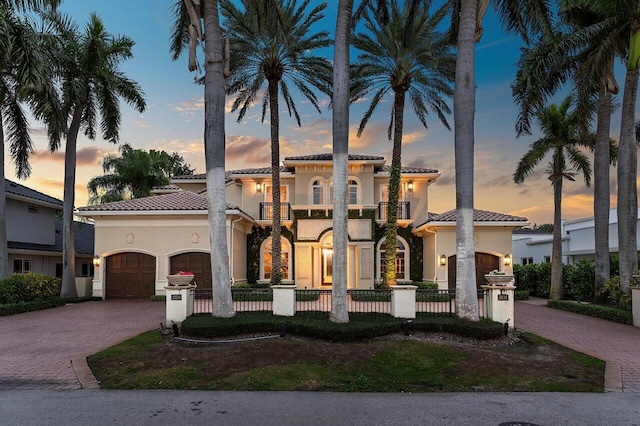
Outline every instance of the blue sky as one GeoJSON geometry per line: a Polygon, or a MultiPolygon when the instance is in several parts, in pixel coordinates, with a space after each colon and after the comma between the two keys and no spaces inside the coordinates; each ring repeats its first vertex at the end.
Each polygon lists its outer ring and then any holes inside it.
{"type": "MultiPolygon", "coordinates": [[[[203,143],[203,87],[193,84],[195,75],[188,71],[186,56],[172,62],[169,52],[172,0],[63,0],[61,10],[70,15],[82,26],[87,21],[90,13],[95,12],[100,16],[109,32],[128,36],[135,40],[134,57],[123,64],[121,69],[140,84],[146,95],[147,111],[141,115],[124,104],[120,141],[142,149],[160,149],[181,154],[199,172],[204,172],[203,143]]],[[[475,192],[475,208],[527,216],[531,222],[542,223],[552,222],[553,204],[551,186],[544,175],[545,163],[522,185],[513,184],[512,176],[517,162],[537,135],[516,139],[514,129],[516,110],[511,97],[510,84],[513,78],[520,45],[518,38],[503,31],[491,6],[484,21],[485,30],[481,43],[476,45],[477,89],[476,119],[475,192]]],[[[430,189],[430,212],[441,212],[455,208],[453,133],[445,129],[435,116],[430,116],[428,131],[416,120],[411,109],[406,109],[402,163],[408,165],[437,168],[443,176],[430,189]]],[[[227,148],[227,169],[269,165],[269,124],[260,122],[260,106],[249,112],[242,123],[236,123],[236,115],[227,114],[226,122],[227,148]]],[[[331,111],[327,109],[328,99],[322,101],[323,109],[320,115],[299,97],[302,120],[301,128],[281,110],[281,157],[331,151],[331,111]]],[[[40,124],[35,121],[32,125],[37,155],[32,157],[33,175],[24,184],[62,199],[64,152],[49,154],[40,124]]],[[[391,104],[387,102],[379,107],[361,138],[354,136],[367,103],[352,105],[350,152],[383,155],[390,160],[391,143],[385,138],[391,104]]],[[[117,152],[117,147],[99,139],[92,142],[83,137],[79,138],[76,189],[76,206],[86,205],[86,183],[91,177],[101,174],[101,160],[105,154],[117,152]]],[[[582,179],[564,185],[563,218],[572,219],[592,215],[592,189],[585,188],[582,179]]],[[[329,0],[322,26],[333,34],[338,0],[329,0]]],[[[617,113],[612,120],[612,137],[618,138],[620,119],[617,113]]],[[[624,82],[622,66],[618,66],[617,78],[622,89],[624,82]]],[[[13,180],[13,165],[7,164],[7,177],[13,180]]],[[[612,169],[611,189],[615,192],[615,170],[612,169]]],[[[322,53],[332,58],[332,48],[322,53]]],[[[612,207],[617,198],[612,193],[612,207]]]]}

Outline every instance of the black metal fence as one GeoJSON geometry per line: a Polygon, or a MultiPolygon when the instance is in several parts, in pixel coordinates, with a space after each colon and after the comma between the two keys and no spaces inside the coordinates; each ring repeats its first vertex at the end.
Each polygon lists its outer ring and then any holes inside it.
{"type": "MultiPolygon", "coordinates": [[[[391,314],[391,303],[392,289],[376,289],[374,290],[347,290],[347,306],[348,312],[363,316],[385,316],[391,314]]],[[[417,289],[415,307],[417,316],[455,316],[455,290],[443,290],[417,289]]],[[[241,312],[273,311],[273,293],[271,289],[232,289],[232,296],[235,312],[241,312]]],[[[304,316],[331,312],[332,304],[332,290],[295,290],[296,306],[296,315],[304,316]]],[[[194,307],[193,313],[212,313],[212,291],[208,289],[193,289],[194,307]]],[[[486,317],[486,313],[484,300],[485,290],[478,290],[479,317],[486,317]]]]}
{"type": "MultiPolygon", "coordinates": [[[[398,202],[398,207],[397,220],[406,220],[410,219],[410,202],[398,202]]],[[[380,202],[378,205],[378,220],[386,220],[388,216],[388,202],[380,202]]]]}
{"type": "MultiPolygon", "coordinates": [[[[273,220],[273,202],[260,202],[260,220],[273,220]]],[[[291,220],[291,212],[290,203],[284,202],[280,204],[281,206],[281,210],[280,217],[281,215],[281,220],[286,221],[291,220]]]]}

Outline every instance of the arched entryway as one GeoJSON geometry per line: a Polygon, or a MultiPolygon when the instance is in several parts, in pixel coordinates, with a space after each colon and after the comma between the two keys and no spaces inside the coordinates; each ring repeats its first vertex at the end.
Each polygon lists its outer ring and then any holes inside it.
{"type": "Polygon", "coordinates": [[[331,286],[333,282],[333,233],[331,232],[326,233],[321,241],[321,245],[322,249],[321,254],[321,261],[322,265],[321,274],[321,285],[326,286],[331,286]]]}
{"type": "Polygon", "coordinates": [[[170,273],[174,274],[180,271],[189,271],[194,274],[194,278],[193,282],[196,283],[199,288],[206,289],[210,289],[212,285],[211,262],[209,253],[197,252],[189,252],[176,255],[170,258],[170,273]]]}
{"type": "Polygon", "coordinates": [[[138,298],[148,298],[155,293],[156,269],[156,261],[155,257],[146,254],[131,252],[113,254],[106,258],[105,283],[105,297],[109,299],[138,298]]]}
{"type": "MultiPolygon", "coordinates": [[[[478,289],[482,285],[486,285],[487,283],[484,275],[489,273],[490,271],[499,269],[499,257],[488,253],[477,252],[475,253],[476,275],[476,285],[478,289]]],[[[456,283],[456,263],[457,257],[454,255],[448,258],[448,285],[449,289],[455,289],[456,283]]]]}

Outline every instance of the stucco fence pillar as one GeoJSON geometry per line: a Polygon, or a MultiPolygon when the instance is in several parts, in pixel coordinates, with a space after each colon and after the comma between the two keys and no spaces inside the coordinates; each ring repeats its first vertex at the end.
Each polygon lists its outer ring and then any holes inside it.
{"type": "Polygon", "coordinates": [[[191,290],[196,288],[196,285],[189,285],[185,286],[165,286],[166,296],[166,325],[169,326],[173,323],[180,325],[185,319],[193,313],[194,298],[193,293],[191,290]]]}
{"type": "Polygon", "coordinates": [[[416,301],[416,292],[417,286],[409,285],[399,285],[391,287],[392,292],[391,297],[391,315],[396,318],[413,319],[416,317],[415,301],[416,301]]]}
{"type": "Polygon", "coordinates": [[[484,285],[480,286],[487,291],[485,302],[486,316],[496,322],[503,323],[509,321],[509,329],[515,329],[514,309],[515,289],[517,288],[513,285],[484,285]]]}
{"type": "Polygon", "coordinates": [[[273,293],[273,315],[284,316],[295,316],[295,311],[296,300],[295,293],[296,285],[275,285],[271,286],[273,293]]]}
{"type": "Polygon", "coordinates": [[[632,298],[632,311],[633,325],[636,327],[640,327],[640,286],[631,286],[632,298]]]}

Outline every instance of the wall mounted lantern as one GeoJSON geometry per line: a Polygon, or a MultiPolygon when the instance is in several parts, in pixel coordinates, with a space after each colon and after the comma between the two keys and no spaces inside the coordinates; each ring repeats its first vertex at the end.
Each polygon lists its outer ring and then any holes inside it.
{"type": "Polygon", "coordinates": [[[95,267],[99,267],[100,265],[100,257],[98,256],[94,256],[93,261],[93,266],[95,267]]]}
{"type": "Polygon", "coordinates": [[[504,257],[504,265],[508,266],[511,265],[512,261],[511,256],[508,254],[507,253],[504,257]]]}
{"type": "Polygon", "coordinates": [[[407,187],[407,188],[409,191],[413,191],[414,185],[413,186],[413,181],[409,181],[407,187]]]}
{"type": "Polygon", "coordinates": [[[445,266],[447,262],[447,258],[446,255],[442,254],[439,259],[439,261],[440,265],[445,266]]]}
{"type": "Polygon", "coordinates": [[[256,191],[258,192],[262,192],[262,183],[260,182],[256,182],[256,191]]]}

